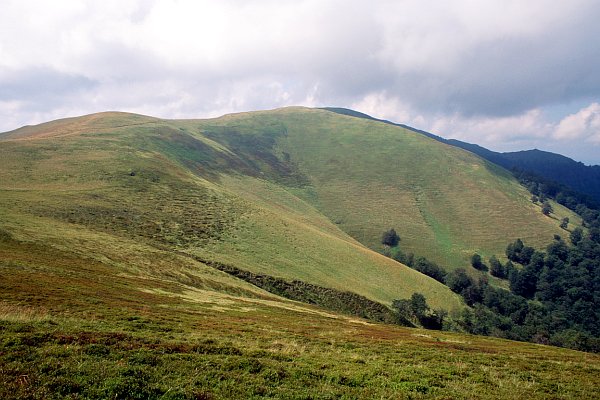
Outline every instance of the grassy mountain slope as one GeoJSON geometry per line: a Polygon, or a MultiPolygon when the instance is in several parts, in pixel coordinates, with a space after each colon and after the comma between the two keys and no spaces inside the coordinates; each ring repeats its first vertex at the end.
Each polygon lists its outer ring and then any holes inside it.
{"type": "MultiPolygon", "coordinates": [[[[208,266],[213,260],[245,269],[350,290],[387,304],[392,298],[406,298],[415,291],[423,292],[432,306],[459,309],[462,303],[446,287],[370,250],[346,233],[347,224],[331,222],[323,172],[310,176],[311,148],[294,150],[293,135],[304,133],[300,126],[314,111],[291,109],[268,113],[237,115],[209,121],[168,121],[122,113],[106,113],[45,124],[3,134],[0,146],[0,398],[101,398],[202,399],[275,397],[288,398],[519,398],[592,398],[600,386],[599,356],[562,349],[444,332],[433,332],[371,323],[279,297],[208,266]]],[[[324,125],[305,128],[313,134],[324,125]]]]}
{"type": "Polygon", "coordinates": [[[506,171],[467,152],[445,145],[403,128],[375,121],[337,115],[326,111],[293,108],[269,112],[233,115],[223,119],[202,123],[203,132],[218,140],[228,141],[226,132],[234,131],[250,135],[264,125],[278,126],[282,132],[274,140],[276,149],[295,164],[310,184],[294,192],[313,205],[352,237],[373,249],[379,249],[380,233],[394,226],[402,238],[401,248],[427,257],[450,267],[465,266],[474,251],[486,256],[502,255],[507,238],[519,237],[534,245],[542,245],[554,234],[566,235],[558,226],[561,218],[566,215],[575,223],[580,220],[575,214],[555,204],[556,214],[551,218],[543,217],[538,206],[531,204],[528,193],[506,171]]]}
{"type": "MultiPolygon", "coordinates": [[[[461,303],[457,296],[435,281],[366,248],[347,235],[311,206],[278,185],[267,180],[296,183],[300,180],[289,166],[263,155],[253,141],[246,145],[258,154],[220,144],[207,136],[201,136],[196,123],[163,121],[125,114],[113,113],[77,119],[78,133],[65,135],[64,124],[52,123],[17,135],[19,139],[2,142],[2,156],[6,166],[1,171],[2,208],[5,214],[3,228],[18,237],[40,240],[53,246],[99,260],[133,257],[121,244],[125,239],[164,249],[183,251],[203,259],[222,262],[244,269],[354,292],[376,301],[389,304],[395,298],[409,298],[414,291],[422,291],[435,307],[459,308],[461,303]],[[91,239],[82,244],[82,232],[91,239]]],[[[123,263],[122,268],[141,268],[123,263]]],[[[270,135],[268,126],[262,133],[270,135]]]]}
{"type": "Polygon", "coordinates": [[[600,198],[600,166],[596,165],[588,166],[562,155],[537,149],[503,153],[492,151],[476,144],[469,143],[454,139],[446,139],[437,135],[401,124],[394,123],[390,121],[377,119],[366,114],[345,108],[327,107],[323,109],[343,115],[378,121],[396,126],[400,126],[434,139],[443,143],[467,150],[493,163],[501,166],[509,170],[515,169],[525,171],[555,182],[565,185],[579,193],[587,195],[596,208],[600,198]]]}
{"type": "MultiPolygon", "coordinates": [[[[0,172],[7,209],[19,214],[19,222],[50,218],[43,223],[49,227],[58,220],[117,237],[137,238],[157,245],[175,247],[205,259],[228,263],[244,269],[354,292],[388,304],[395,298],[407,298],[416,290],[423,292],[434,306],[459,307],[459,300],[443,286],[362,246],[379,251],[381,232],[395,226],[402,238],[401,247],[451,267],[466,266],[473,251],[483,255],[502,254],[506,241],[519,236],[532,245],[543,245],[553,233],[563,234],[557,223],[564,214],[576,223],[578,218],[557,204],[554,218],[544,217],[508,173],[464,151],[437,142],[407,130],[379,122],[348,117],[321,110],[291,108],[272,111],[236,114],[210,120],[167,121],[124,113],[104,113],[28,127],[5,134],[2,148],[6,167],[0,172]]],[[[63,248],[77,247],[68,241],[63,248]]]]}

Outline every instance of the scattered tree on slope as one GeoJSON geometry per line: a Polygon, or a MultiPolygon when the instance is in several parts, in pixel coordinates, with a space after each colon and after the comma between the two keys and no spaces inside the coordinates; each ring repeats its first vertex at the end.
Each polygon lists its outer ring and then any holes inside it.
{"type": "Polygon", "coordinates": [[[391,228],[391,229],[385,232],[384,233],[382,237],[382,244],[392,247],[396,246],[399,244],[400,238],[398,234],[396,233],[395,229],[391,228]]]}

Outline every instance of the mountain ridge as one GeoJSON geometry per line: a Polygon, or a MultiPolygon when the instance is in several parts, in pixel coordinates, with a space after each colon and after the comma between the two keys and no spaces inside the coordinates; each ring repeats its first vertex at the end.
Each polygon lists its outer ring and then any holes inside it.
{"type": "Polygon", "coordinates": [[[479,145],[454,139],[447,139],[429,132],[387,120],[378,119],[363,113],[348,109],[333,107],[326,107],[322,109],[350,116],[379,121],[409,129],[444,143],[470,151],[485,159],[510,170],[520,170],[535,174],[547,179],[566,185],[574,190],[593,197],[596,204],[600,204],[600,165],[587,165],[560,154],[536,149],[508,152],[497,152],[483,147],[479,145]]]}
{"type": "MultiPolygon", "coordinates": [[[[224,139],[212,120],[202,121],[208,125],[206,136],[198,133],[198,120],[151,120],[151,124],[135,124],[148,121],[147,116],[103,114],[104,120],[92,119],[96,125],[87,126],[83,135],[64,135],[62,126],[49,136],[47,125],[38,127],[43,134],[32,140],[4,140],[6,165],[13,167],[3,170],[3,193],[19,197],[12,187],[29,190],[30,199],[15,200],[10,209],[31,215],[20,223],[44,216],[49,225],[66,222],[96,232],[139,238],[145,240],[160,240],[163,244],[198,248],[201,254],[248,269],[289,279],[302,279],[340,289],[356,286],[355,291],[372,299],[389,304],[394,298],[410,295],[412,282],[426,292],[434,304],[449,304],[460,308],[459,299],[447,289],[434,281],[360,245],[312,208],[278,185],[285,181],[293,189],[304,181],[285,160],[279,160],[267,150],[273,145],[273,137],[282,134],[279,123],[268,124],[255,134],[235,133],[224,139]],[[356,277],[365,267],[372,268],[373,281],[367,279],[358,284],[356,277]],[[250,235],[245,242],[234,238],[223,243],[222,235],[233,229],[232,235],[250,235]],[[263,241],[256,254],[244,248],[257,238],[263,241]],[[294,247],[313,249],[313,256],[296,254],[294,247]],[[26,176],[18,174],[24,162],[30,165],[26,176]],[[287,205],[289,209],[281,209],[275,200],[287,205]],[[330,264],[331,272],[318,264],[330,264]],[[288,245],[280,237],[293,239],[288,245]],[[376,276],[395,277],[386,281],[376,276]],[[351,253],[354,260],[344,264],[351,253]],[[160,200],[168,192],[171,199],[160,200]],[[122,123],[123,116],[131,120],[122,123]],[[281,252],[283,245],[289,253],[281,252]],[[246,190],[252,186],[251,196],[246,190]],[[270,250],[275,245],[280,251],[270,250]],[[26,209],[14,205],[21,203],[26,209]]],[[[22,131],[18,134],[34,137],[35,132],[22,131]]],[[[227,116],[224,121],[245,117],[227,116]]],[[[77,129],[82,121],[71,121],[77,129]]]]}
{"type": "Polygon", "coordinates": [[[388,325],[376,321],[424,324],[413,319],[403,320],[393,304],[413,304],[420,299],[433,315],[486,318],[443,284],[381,254],[385,250],[380,235],[393,226],[401,234],[400,249],[455,262],[476,279],[483,274],[468,266],[468,258],[476,249],[484,255],[503,253],[506,240],[517,235],[541,245],[564,230],[559,227],[560,218],[569,215],[574,226],[579,221],[558,204],[553,215],[546,217],[509,172],[468,152],[395,126],[343,116],[321,110],[297,108],[236,115],[207,120],[149,120],[131,115],[106,115],[86,124],[82,120],[19,131],[22,139],[0,139],[0,350],[0,398],[263,398],[386,398],[409,397],[508,398],[517,387],[532,399],[555,397],[586,398],[600,387],[597,355],[510,340],[388,325]]]}
{"type": "MultiPolygon", "coordinates": [[[[122,148],[168,158],[173,168],[177,165],[209,181],[222,179],[223,173],[246,175],[255,179],[263,179],[287,188],[287,196],[296,196],[322,212],[353,238],[377,251],[381,251],[380,234],[392,225],[399,225],[403,249],[430,258],[451,268],[468,264],[469,255],[478,251],[484,255],[501,254],[503,244],[498,243],[495,250],[486,247],[491,233],[484,222],[473,219],[465,205],[486,211],[488,216],[497,215],[501,219],[516,219],[522,212],[527,214],[535,227],[530,233],[517,226],[514,234],[535,241],[539,234],[532,234],[536,229],[559,225],[552,220],[545,218],[528,201],[523,190],[514,183],[507,183],[513,178],[490,164],[482,163],[459,152],[423,141],[406,128],[380,123],[372,118],[367,125],[333,117],[331,112],[299,107],[235,114],[204,120],[167,120],[127,113],[108,113],[85,116],[78,120],[66,120],[73,125],[66,130],[72,135],[86,133],[80,140],[103,140],[111,138],[106,147],[116,154],[117,132],[122,132],[133,140],[122,148]],[[450,233],[446,228],[459,225],[456,220],[473,227],[473,235],[464,233],[461,227],[450,233]],[[510,206],[505,206],[490,193],[503,197],[505,188],[511,192],[510,206]],[[471,181],[474,177],[492,188],[481,193],[471,181]],[[381,156],[374,157],[358,149],[369,145],[381,156]],[[458,187],[468,187],[469,196],[455,195],[458,187]],[[450,185],[444,177],[449,170],[455,170],[450,185]],[[512,209],[517,198],[519,213],[512,209]],[[463,243],[452,241],[462,237],[463,243]],[[453,220],[447,216],[454,213],[453,220]]],[[[37,126],[40,140],[56,135],[66,140],[64,120],[37,126]]],[[[139,178],[159,180],[157,170],[146,177],[132,166],[125,173],[136,173],[139,178]]],[[[10,137],[26,137],[36,134],[36,127],[14,133],[10,137]]]]}

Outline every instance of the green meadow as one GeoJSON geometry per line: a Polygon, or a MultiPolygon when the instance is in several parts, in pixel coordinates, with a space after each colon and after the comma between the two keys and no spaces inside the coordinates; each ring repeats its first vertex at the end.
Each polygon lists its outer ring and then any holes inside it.
{"type": "Polygon", "coordinates": [[[376,324],[276,297],[200,264],[161,252],[138,248],[145,255],[134,262],[160,260],[174,266],[170,271],[125,271],[109,264],[79,257],[71,253],[13,240],[3,240],[1,265],[0,341],[0,397],[7,399],[88,398],[175,399],[265,398],[320,399],[347,398],[429,398],[450,399],[496,398],[500,399],[595,398],[600,381],[600,358],[596,355],[557,348],[468,335],[376,324]]]}
{"type": "Polygon", "coordinates": [[[532,246],[544,245],[554,234],[567,235],[558,225],[564,215],[576,226],[580,219],[556,203],[552,217],[544,216],[511,174],[469,153],[442,144],[402,128],[313,109],[289,108],[272,111],[237,114],[209,120],[165,120],[124,113],[104,113],[52,122],[0,135],[0,398],[150,398],[163,399],[276,398],[594,398],[600,384],[599,356],[539,345],[375,323],[346,314],[282,298],[212,267],[217,263],[291,282],[299,281],[356,294],[389,307],[393,299],[406,299],[416,292],[424,294],[430,307],[456,313],[465,307],[462,299],[442,284],[382,255],[381,234],[392,226],[400,233],[402,250],[424,256],[449,268],[466,267],[471,253],[502,256],[507,243],[519,237],[532,246]]]}

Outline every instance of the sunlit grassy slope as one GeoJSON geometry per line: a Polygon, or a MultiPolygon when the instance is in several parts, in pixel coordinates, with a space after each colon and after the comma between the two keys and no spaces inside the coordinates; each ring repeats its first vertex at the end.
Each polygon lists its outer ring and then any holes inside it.
{"type": "MultiPolygon", "coordinates": [[[[537,345],[444,332],[435,332],[369,323],[328,313],[313,307],[278,299],[189,260],[128,240],[110,244],[111,249],[120,246],[121,257],[111,251],[103,262],[37,243],[19,241],[2,236],[0,247],[0,399],[90,398],[197,399],[243,399],[268,397],[296,399],[371,398],[507,399],[594,398],[600,385],[600,358],[596,355],[537,345]]],[[[82,250],[89,248],[90,236],[80,229],[82,250]]]]}
{"type": "MultiPolygon", "coordinates": [[[[459,299],[440,284],[378,254],[382,232],[394,226],[402,238],[401,249],[436,260],[449,268],[467,265],[473,251],[486,256],[501,255],[507,242],[518,236],[531,245],[543,245],[555,234],[566,234],[558,226],[560,218],[567,214],[574,225],[579,218],[557,204],[554,217],[544,217],[521,186],[506,172],[469,153],[395,126],[314,109],[289,108],[272,111],[236,114],[209,120],[165,120],[124,113],[105,113],[56,121],[3,134],[0,190],[7,214],[25,227],[45,219],[41,226],[53,233],[55,224],[63,223],[113,237],[126,237],[183,250],[208,260],[224,262],[245,269],[351,291],[385,303],[410,296],[415,290],[424,293],[433,306],[459,307],[459,299]]],[[[77,248],[69,234],[63,234],[64,248],[77,248]]]]}
{"type": "MultiPolygon", "coordinates": [[[[4,164],[0,174],[0,186],[4,229],[23,239],[42,242],[98,260],[138,257],[136,249],[122,248],[126,242],[185,252],[207,260],[224,262],[235,267],[353,292],[386,304],[397,298],[406,298],[416,291],[424,293],[433,307],[460,308],[460,300],[444,286],[363,246],[341,230],[309,203],[294,195],[292,191],[300,187],[304,192],[310,185],[309,180],[296,171],[291,161],[280,161],[272,154],[275,136],[281,134],[280,125],[267,121],[251,135],[239,135],[233,143],[211,134],[202,135],[197,121],[166,121],[120,113],[108,113],[46,124],[9,134],[1,147],[4,164]]],[[[135,264],[122,261],[123,268],[140,268],[135,264]]]]}
{"type": "Polygon", "coordinates": [[[559,221],[566,215],[574,225],[581,222],[577,215],[554,203],[556,214],[546,218],[530,200],[530,196],[508,172],[470,153],[438,142],[412,131],[375,121],[344,116],[321,110],[290,108],[271,112],[238,114],[200,123],[202,132],[224,143],[232,143],[239,137],[266,137],[257,133],[265,126],[271,127],[274,146],[280,159],[289,159],[307,181],[307,185],[298,179],[292,192],[314,206],[346,233],[372,249],[380,249],[381,233],[393,226],[402,238],[401,246],[405,251],[428,257],[450,268],[468,265],[468,259],[475,251],[487,257],[494,254],[502,257],[507,241],[519,237],[532,246],[543,246],[556,234],[569,234],[559,228],[559,221]]]}
{"type": "Polygon", "coordinates": [[[451,193],[445,178],[428,185],[425,174],[434,179],[438,165],[467,170],[461,192],[484,192],[468,176],[477,176],[505,199],[502,210],[510,213],[510,203],[525,211],[511,226],[517,229],[496,245],[483,239],[497,237],[488,226],[499,222],[481,213],[471,218],[483,221],[485,235],[459,236],[480,242],[482,251],[503,247],[505,240],[519,235],[533,244],[558,231],[555,220],[540,218],[511,177],[466,153],[453,153],[410,133],[321,111],[295,108],[268,112],[241,114],[210,120],[169,121],[122,113],[106,113],[48,123],[0,135],[0,398],[100,398],[197,399],[278,397],[287,398],[593,398],[600,385],[598,356],[542,346],[375,324],[278,297],[208,266],[213,260],[246,270],[351,291],[386,304],[420,291],[434,308],[459,309],[462,303],[446,287],[378,254],[364,245],[377,249],[381,231],[393,225],[403,236],[402,246],[428,256],[460,260],[471,248],[442,247],[435,229],[459,229],[411,212],[425,206],[436,219],[444,206],[431,192],[449,193],[448,211],[467,219],[458,199],[471,197],[451,193]],[[414,157],[418,148],[442,160],[412,164],[392,156],[414,157]],[[409,177],[413,177],[420,191],[407,190],[409,177]],[[422,200],[407,210],[411,193],[422,200]],[[395,163],[390,170],[377,171],[387,161],[395,163]]]}

